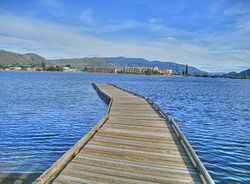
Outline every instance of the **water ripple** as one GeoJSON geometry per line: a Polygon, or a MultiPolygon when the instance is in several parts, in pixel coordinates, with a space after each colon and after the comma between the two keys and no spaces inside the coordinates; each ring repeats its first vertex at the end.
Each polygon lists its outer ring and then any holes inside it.
{"type": "Polygon", "coordinates": [[[178,124],[205,165],[208,169],[210,173],[217,183],[250,183],[250,92],[250,80],[244,80],[216,79],[192,78],[163,78],[152,81],[151,77],[137,79],[137,84],[128,81],[123,83],[116,82],[120,86],[136,92],[150,98],[161,106],[164,111],[172,115],[176,119],[178,124]]]}
{"type": "Polygon", "coordinates": [[[0,94],[0,173],[13,173],[42,172],[47,168],[94,126],[97,121],[103,116],[106,107],[96,94],[91,85],[89,79],[81,75],[63,75],[51,73],[0,73],[0,84],[1,82],[0,94]]]}
{"type": "Polygon", "coordinates": [[[47,168],[77,141],[92,128],[105,112],[105,107],[91,86],[91,82],[105,83],[110,82],[148,97],[160,105],[163,110],[173,116],[182,130],[216,182],[222,184],[227,183],[232,184],[237,183],[250,184],[250,80],[237,80],[223,79],[167,77],[128,75],[97,74],[43,73],[27,73],[0,72],[0,157],[0,172],[33,172],[37,173],[42,172],[47,168]]]}

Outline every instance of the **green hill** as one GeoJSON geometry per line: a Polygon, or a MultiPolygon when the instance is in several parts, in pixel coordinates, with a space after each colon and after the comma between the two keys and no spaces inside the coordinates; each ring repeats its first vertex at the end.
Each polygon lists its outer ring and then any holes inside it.
{"type": "Polygon", "coordinates": [[[24,54],[20,54],[3,50],[0,50],[0,65],[39,65],[44,62],[45,63],[47,63],[47,60],[44,58],[36,54],[30,53],[24,54]]]}
{"type": "MultiPolygon", "coordinates": [[[[70,64],[72,66],[103,66],[124,67],[157,67],[162,70],[166,69],[170,69],[174,71],[174,73],[178,73],[178,74],[182,73],[185,69],[186,65],[176,63],[172,62],[155,61],[151,61],[141,58],[137,58],[117,57],[95,57],[89,58],[85,57],[87,58],[66,59],[48,60],[49,63],[59,65],[66,65],[70,64]]],[[[193,75],[201,75],[205,73],[207,73],[194,67],[190,66],[189,67],[189,73],[193,75]]]]}
{"type": "Polygon", "coordinates": [[[243,71],[242,71],[238,73],[234,72],[231,72],[224,75],[224,77],[226,77],[238,79],[250,79],[250,69],[248,69],[243,71]]]}
{"type": "MultiPolygon", "coordinates": [[[[0,65],[40,65],[45,62],[48,65],[70,65],[74,67],[95,66],[102,66],[107,67],[105,66],[120,67],[157,67],[161,70],[167,69],[171,69],[174,73],[181,74],[185,69],[185,65],[172,62],[155,61],[151,61],[141,58],[114,57],[89,57],[81,58],[63,59],[45,60],[47,59],[34,53],[22,54],[16,53],[3,50],[0,50],[0,65]]],[[[200,75],[207,73],[189,65],[189,73],[193,75],[200,75]]]]}

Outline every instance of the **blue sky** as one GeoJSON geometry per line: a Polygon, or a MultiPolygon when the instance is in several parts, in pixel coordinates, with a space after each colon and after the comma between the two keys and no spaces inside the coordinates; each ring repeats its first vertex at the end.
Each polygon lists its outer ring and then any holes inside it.
{"type": "Polygon", "coordinates": [[[172,61],[185,64],[193,65],[207,71],[216,72],[240,71],[250,67],[250,0],[244,0],[168,0],[81,0],[76,0],[72,1],[66,0],[28,0],[24,1],[16,0],[0,0],[0,49],[4,49],[23,53],[28,52],[35,52],[49,58],[64,58],[79,57],[102,56],[116,56],[141,57],[152,60],[172,61]]]}

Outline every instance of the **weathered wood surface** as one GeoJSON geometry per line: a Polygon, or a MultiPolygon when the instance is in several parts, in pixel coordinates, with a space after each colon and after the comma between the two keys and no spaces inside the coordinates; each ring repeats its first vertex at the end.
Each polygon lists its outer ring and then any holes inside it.
{"type": "Polygon", "coordinates": [[[174,134],[166,120],[159,115],[151,106],[147,101],[143,99],[121,90],[111,85],[96,85],[100,90],[113,98],[108,118],[96,132],[81,149],[72,160],[69,161],[60,171],[52,182],[55,184],[76,184],[80,183],[99,184],[133,184],[137,183],[148,184],[164,183],[168,184],[203,183],[197,171],[194,167],[187,153],[174,134]]]}

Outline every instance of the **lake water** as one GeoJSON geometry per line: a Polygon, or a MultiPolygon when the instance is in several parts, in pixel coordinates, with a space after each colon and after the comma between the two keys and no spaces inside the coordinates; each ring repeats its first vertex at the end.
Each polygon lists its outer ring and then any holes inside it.
{"type": "Polygon", "coordinates": [[[106,106],[99,98],[91,85],[92,81],[101,83],[110,82],[150,98],[154,101],[166,112],[173,116],[214,179],[218,183],[250,183],[250,80],[213,79],[207,78],[143,76],[135,75],[98,74],[76,73],[39,73],[17,72],[0,72],[0,173],[41,173],[46,169],[93,127],[100,118],[105,114],[106,106]]]}

